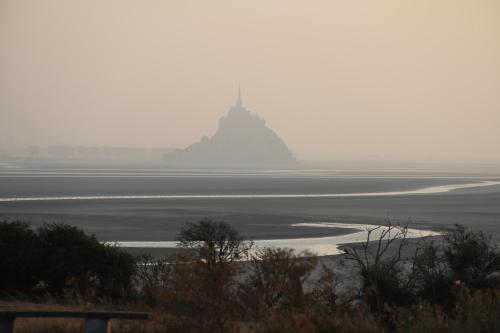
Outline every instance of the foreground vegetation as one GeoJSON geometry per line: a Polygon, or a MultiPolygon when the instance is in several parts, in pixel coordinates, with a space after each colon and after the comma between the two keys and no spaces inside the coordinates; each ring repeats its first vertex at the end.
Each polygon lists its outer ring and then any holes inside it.
{"type": "MultiPolygon", "coordinates": [[[[114,325],[115,332],[397,332],[500,332],[500,253],[491,239],[479,232],[473,232],[459,226],[445,235],[442,242],[425,242],[414,248],[409,244],[404,226],[382,226],[369,232],[367,242],[345,247],[344,261],[350,262],[360,286],[356,288],[341,288],[336,271],[339,267],[328,265],[311,253],[279,248],[254,249],[251,241],[245,240],[233,228],[222,222],[205,220],[183,226],[178,238],[180,250],[170,258],[159,260],[149,255],[134,257],[116,246],[102,244],[75,227],[62,224],[50,224],[36,229],[24,222],[0,222],[0,308],[21,309],[104,309],[151,311],[152,319],[144,323],[120,322],[114,325]]],[[[20,323],[19,332],[80,332],[82,323],[76,320],[28,320],[20,323]]]]}

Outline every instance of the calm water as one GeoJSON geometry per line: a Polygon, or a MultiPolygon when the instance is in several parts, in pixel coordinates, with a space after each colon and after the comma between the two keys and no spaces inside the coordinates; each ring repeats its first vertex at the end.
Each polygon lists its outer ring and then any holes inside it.
{"type": "Polygon", "coordinates": [[[459,223],[500,237],[500,185],[458,188],[465,184],[500,181],[500,176],[428,174],[424,173],[348,173],[325,170],[277,171],[195,171],[148,169],[42,169],[0,168],[0,218],[28,220],[35,224],[47,222],[63,222],[76,225],[104,240],[133,241],[169,241],[174,239],[182,223],[207,217],[227,221],[244,233],[258,239],[294,238],[330,236],[339,232],[335,229],[291,225],[304,222],[328,222],[374,224],[382,222],[388,217],[397,222],[411,220],[414,228],[441,229],[459,223]],[[414,192],[431,187],[438,190],[414,192]],[[453,185],[448,192],[442,189],[447,185],[453,185]],[[27,199],[31,201],[4,201],[27,199]]]}

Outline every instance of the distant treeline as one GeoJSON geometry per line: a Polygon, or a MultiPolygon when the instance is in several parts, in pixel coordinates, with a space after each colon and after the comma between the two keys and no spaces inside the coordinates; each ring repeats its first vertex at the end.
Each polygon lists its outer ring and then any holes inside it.
{"type": "Polygon", "coordinates": [[[204,220],[184,225],[178,236],[180,250],[170,258],[159,260],[149,255],[134,256],[115,246],[105,245],[73,226],[61,224],[49,224],[35,229],[24,222],[0,222],[0,291],[4,299],[42,300],[46,298],[68,301],[68,295],[101,307],[152,311],[154,315],[147,323],[127,326],[124,332],[397,332],[500,332],[500,253],[492,240],[480,232],[473,232],[459,226],[444,236],[442,242],[425,242],[408,256],[402,254],[409,251],[406,226],[380,226],[381,235],[372,240],[374,232],[369,230],[367,242],[346,247],[343,259],[351,263],[354,276],[360,281],[359,289],[340,289],[336,271],[347,267],[329,267],[310,252],[296,253],[293,249],[273,248],[253,249],[253,242],[244,239],[230,226],[222,222],[204,220]],[[311,274],[318,269],[320,274],[311,274]]]}

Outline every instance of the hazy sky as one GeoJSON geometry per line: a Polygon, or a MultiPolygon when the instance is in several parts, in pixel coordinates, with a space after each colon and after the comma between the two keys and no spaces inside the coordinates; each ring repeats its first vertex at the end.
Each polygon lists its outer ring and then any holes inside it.
{"type": "Polygon", "coordinates": [[[61,144],[154,147],[184,147],[215,131],[219,119],[234,102],[240,81],[246,106],[261,115],[297,154],[336,154],[438,156],[500,162],[500,0],[344,0],[222,1],[114,0],[0,0],[0,146],[61,144]]]}

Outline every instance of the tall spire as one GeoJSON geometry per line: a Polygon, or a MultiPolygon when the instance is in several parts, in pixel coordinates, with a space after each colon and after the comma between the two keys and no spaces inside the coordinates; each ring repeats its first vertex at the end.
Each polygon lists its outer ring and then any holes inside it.
{"type": "Polygon", "coordinates": [[[237,107],[243,107],[243,104],[241,96],[241,88],[239,83],[238,88],[238,96],[236,104],[237,107]]]}

